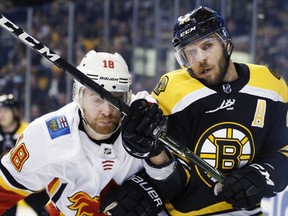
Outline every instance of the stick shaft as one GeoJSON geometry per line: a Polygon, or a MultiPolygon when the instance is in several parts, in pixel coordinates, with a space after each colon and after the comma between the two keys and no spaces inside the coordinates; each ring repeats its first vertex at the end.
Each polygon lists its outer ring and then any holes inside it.
{"type": "MultiPolygon", "coordinates": [[[[2,28],[6,30],[15,37],[20,40],[33,50],[38,52],[42,56],[54,64],[58,67],[72,75],[79,82],[93,91],[97,94],[103,99],[113,106],[126,116],[129,113],[130,107],[121,100],[115,97],[108,91],[95,82],[80,71],[75,67],[62,58],[53,51],[43,44],[34,38],[22,29],[1,14],[0,15],[0,24],[2,28]]],[[[162,132],[158,139],[163,142],[166,146],[179,154],[187,158],[219,181],[221,182],[225,181],[223,175],[215,168],[208,163],[192,152],[186,147],[178,143],[171,138],[167,136],[165,132],[162,132]]]]}
{"type": "Polygon", "coordinates": [[[102,98],[108,101],[111,105],[115,107],[121,112],[126,115],[129,111],[129,106],[119,99],[115,97],[106,90],[92,80],[84,74],[82,73],[75,67],[63,59],[52,50],[47,47],[43,44],[34,38],[22,29],[13,23],[1,14],[0,15],[0,23],[1,27],[5,29],[15,37],[20,40],[33,50],[38,52],[39,54],[47,59],[58,67],[72,75],[75,79],[84,85],[98,94],[102,98]]]}

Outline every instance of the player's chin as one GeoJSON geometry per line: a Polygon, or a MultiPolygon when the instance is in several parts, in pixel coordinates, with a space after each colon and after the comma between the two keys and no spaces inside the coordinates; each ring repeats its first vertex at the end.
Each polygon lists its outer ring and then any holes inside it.
{"type": "Polygon", "coordinates": [[[215,76],[211,74],[206,76],[202,76],[200,77],[199,75],[199,80],[205,85],[209,87],[219,85],[221,83],[221,79],[217,76],[215,76]]]}
{"type": "Polygon", "coordinates": [[[112,124],[108,126],[107,125],[105,126],[99,126],[96,128],[96,132],[103,135],[107,135],[110,134],[115,131],[117,126],[113,124],[112,124]]]}

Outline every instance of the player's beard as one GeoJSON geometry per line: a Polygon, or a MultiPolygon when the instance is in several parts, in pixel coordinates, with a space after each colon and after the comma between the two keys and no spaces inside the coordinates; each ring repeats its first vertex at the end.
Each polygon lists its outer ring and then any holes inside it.
{"type": "MultiPolygon", "coordinates": [[[[219,60],[217,66],[218,64],[218,68],[215,68],[219,70],[217,74],[213,77],[213,79],[197,77],[194,73],[195,72],[191,69],[188,70],[191,76],[197,79],[206,86],[208,86],[209,87],[218,85],[222,83],[227,73],[228,61],[228,59],[225,51],[223,49],[223,53],[222,56],[219,60]]],[[[208,68],[209,66],[206,62],[199,65],[204,71],[204,68],[208,68]]]]}
{"type": "Polygon", "coordinates": [[[101,119],[97,118],[96,118],[91,121],[89,121],[87,120],[88,125],[96,132],[100,134],[105,135],[110,134],[114,132],[118,126],[119,122],[119,119],[112,118],[112,119],[110,118],[107,120],[111,121],[111,124],[106,126],[100,125],[99,126],[99,121],[101,121],[106,120],[103,118],[101,119]]]}

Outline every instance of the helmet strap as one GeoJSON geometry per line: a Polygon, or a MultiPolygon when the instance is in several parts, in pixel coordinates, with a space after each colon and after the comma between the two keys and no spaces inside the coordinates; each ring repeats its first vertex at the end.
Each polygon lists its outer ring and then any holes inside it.
{"type": "Polygon", "coordinates": [[[234,47],[232,42],[230,38],[225,40],[221,35],[221,34],[218,33],[220,32],[216,33],[219,38],[221,39],[223,47],[224,52],[223,53],[226,61],[224,69],[226,75],[228,68],[231,57],[234,47]]]}

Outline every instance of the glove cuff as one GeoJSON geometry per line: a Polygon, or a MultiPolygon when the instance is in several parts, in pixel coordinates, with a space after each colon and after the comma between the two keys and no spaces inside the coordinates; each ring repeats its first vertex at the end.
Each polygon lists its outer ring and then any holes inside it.
{"type": "Polygon", "coordinates": [[[155,165],[151,163],[149,159],[145,159],[144,166],[146,171],[148,175],[154,179],[161,180],[165,179],[172,174],[175,169],[176,165],[176,161],[172,153],[164,147],[164,149],[167,155],[169,155],[170,159],[169,161],[160,165],[155,165]]]}
{"type": "Polygon", "coordinates": [[[275,178],[274,169],[270,164],[264,163],[266,164],[252,164],[247,167],[247,169],[249,169],[253,171],[256,175],[262,179],[263,185],[263,189],[261,192],[259,191],[262,197],[271,197],[275,196],[275,191],[274,193],[275,185],[275,178]]]}
{"type": "Polygon", "coordinates": [[[153,150],[152,148],[148,157],[151,158],[149,157],[154,157],[160,154],[164,149],[164,147],[161,141],[160,140],[156,140],[154,144],[153,150]]]}

